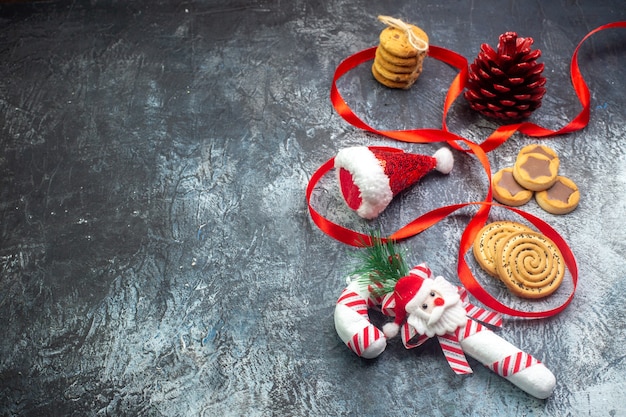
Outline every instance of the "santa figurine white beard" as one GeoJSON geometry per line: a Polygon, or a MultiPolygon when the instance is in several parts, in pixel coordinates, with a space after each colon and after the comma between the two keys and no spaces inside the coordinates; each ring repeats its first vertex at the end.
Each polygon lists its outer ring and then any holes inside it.
{"type": "Polygon", "coordinates": [[[386,337],[390,338],[396,335],[405,318],[408,324],[416,329],[417,333],[430,337],[443,335],[447,333],[453,333],[458,328],[465,325],[467,320],[466,313],[457,288],[442,277],[424,279],[414,275],[410,275],[399,280],[394,293],[396,305],[396,320],[392,323],[388,323],[383,326],[383,331],[386,337]]]}
{"type": "Polygon", "coordinates": [[[431,338],[435,335],[441,336],[447,333],[452,333],[458,328],[465,325],[467,312],[463,306],[456,287],[451,284],[442,277],[438,275],[433,281],[425,281],[421,288],[425,286],[429,287],[427,298],[421,301],[417,296],[408,302],[405,308],[407,315],[407,320],[408,324],[414,327],[419,334],[424,334],[431,338]]]}

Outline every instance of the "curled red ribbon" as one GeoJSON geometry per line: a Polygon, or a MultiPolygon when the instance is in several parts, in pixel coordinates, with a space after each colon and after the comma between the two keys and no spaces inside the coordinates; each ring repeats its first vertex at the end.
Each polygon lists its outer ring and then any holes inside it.
{"type": "MultiPolygon", "coordinates": [[[[340,116],[353,126],[381,136],[408,143],[426,143],[445,142],[458,151],[474,154],[482,165],[489,182],[488,191],[483,201],[462,203],[441,207],[423,214],[390,235],[387,239],[401,240],[419,234],[461,208],[472,206],[479,207],[463,232],[459,247],[457,272],[462,285],[479,301],[489,309],[512,316],[528,318],[546,318],[562,312],[571,302],[574,296],[578,280],[578,271],[574,255],[564,239],[546,222],[530,214],[518,209],[493,203],[491,188],[491,168],[486,154],[500,146],[516,132],[538,138],[543,138],[566,134],[582,129],[588,124],[590,115],[590,95],[588,87],[581,74],[578,63],[578,52],[583,43],[595,33],[612,28],[626,28],[626,22],[615,22],[598,27],[587,34],[576,47],[571,60],[570,71],[572,85],[582,107],[581,112],[565,126],[557,130],[548,129],[529,122],[525,122],[500,126],[479,145],[448,130],[446,122],[449,109],[464,90],[468,74],[468,62],[463,56],[451,50],[431,45],[428,53],[431,58],[437,59],[459,70],[449,88],[444,101],[441,129],[379,130],[368,125],[354,113],[338,91],[337,80],[356,67],[375,58],[376,46],[356,53],[343,60],[336,69],[331,86],[330,96],[332,104],[340,116]],[[521,311],[505,305],[491,295],[478,283],[464,257],[482,226],[487,222],[490,210],[494,206],[502,207],[524,218],[555,243],[561,252],[573,282],[573,290],[564,302],[555,308],[539,311],[521,311]]],[[[306,199],[312,220],[324,233],[343,243],[354,246],[368,245],[372,243],[369,236],[344,227],[328,220],[311,206],[311,197],[315,187],[321,178],[334,167],[334,158],[324,163],[312,176],[306,190],[306,199]]]]}

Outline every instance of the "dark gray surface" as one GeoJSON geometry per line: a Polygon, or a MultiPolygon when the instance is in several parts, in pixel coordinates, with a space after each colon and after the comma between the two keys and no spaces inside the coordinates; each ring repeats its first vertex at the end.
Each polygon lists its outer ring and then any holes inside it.
{"type": "MultiPolygon", "coordinates": [[[[567,74],[574,46],[594,27],[626,18],[622,1],[503,2],[231,1],[159,1],[109,2],[93,0],[0,4],[0,321],[0,415],[42,416],[81,415],[185,416],[246,415],[618,416],[626,414],[625,294],[626,186],[624,29],[598,34],[583,46],[579,60],[592,94],[591,122],[585,130],[548,141],[561,157],[562,172],[578,183],[583,194],[579,209],[565,216],[548,215],[531,202],[523,208],[549,222],[570,243],[579,264],[580,284],[572,306],[555,318],[533,322],[507,320],[501,336],[537,356],[557,375],[557,388],[549,400],[536,400],[471,360],[475,373],[467,378],[453,375],[435,343],[406,352],[396,339],[376,361],[359,360],[337,339],[332,322],[333,307],[352,265],[351,249],[328,238],[310,222],[303,193],[311,172],[343,146],[381,143],[430,154],[435,145],[398,145],[351,128],[333,111],[327,95],[335,66],[347,55],[378,43],[378,13],[399,17],[422,26],[434,43],[473,59],[483,41],[495,46],[499,33],[510,30],[533,37],[545,63],[548,93],[532,120],[549,128],[560,128],[580,111],[567,74]]],[[[373,81],[366,64],[340,80],[340,89],[358,113],[380,128],[439,127],[443,96],[456,71],[431,59],[418,83],[408,92],[385,90],[373,81]]],[[[486,179],[476,159],[457,154],[457,166],[449,178],[432,175],[392,204],[379,220],[384,231],[392,231],[427,210],[446,204],[483,199],[486,179]]],[[[452,217],[405,244],[416,262],[424,261],[453,281],[459,237],[470,212],[452,217]]],[[[479,142],[498,125],[471,112],[461,98],[448,120],[453,131],[479,142]]],[[[331,177],[316,192],[314,200],[322,212],[350,227],[367,227],[343,206],[331,177]]],[[[512,165],[517,149],[535,140],[518,135],[489,156],[494,169],[512,165]]],[[[514,303],[506,291],[491,285],[498,298],[514,303]]]]}

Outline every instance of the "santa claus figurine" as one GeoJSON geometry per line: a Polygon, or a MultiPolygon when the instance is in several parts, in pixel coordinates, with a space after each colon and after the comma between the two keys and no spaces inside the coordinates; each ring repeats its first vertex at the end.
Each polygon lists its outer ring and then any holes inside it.
{"type": "Polygon", "coordinates": [[[386,337],[394,337],[405,320],[411,326],[421,335],[425,335],[429,337],[438,336],[453,332],[458,328],[466,324],[466,311],[463,307],[457,288],[440,276],[433,279],[424,279],[414,272],[398,280],[394,290],[395,310],[395,322],[384,324],[383,331],[386,337]]]}
{"type": "MultiPolygon", "coordinates": [[[[406,269],[402,267],[395,268],[383,267],[384,271],[375,271],[355,276],[339,298],[335,311],[335,327],[340,337],[353,352],[364,358],[375,358],[385,350],[387,340],[400,333],[403,344],[407,349],[419,346],[431,337],[436,337],[451,368],[457,374],[472,374],[465,353],[478,360],[490,369],[533,396],[543,399],[551,395],[557,382],[551,371],[537,359],[506,341],[489,329],[486,325],[501,326],[502,320],[501,315],[476,306],[470,303],[465,289],[452,284],[440,276],[433,278],[433,274],[426,264],[420,264],[398,279],[390,276],[393,272],[401,272],[406,269]],[[394,316],[393,321],[384,325],[382,332],[368,320],[367,308],[379,308],[385,315],[394,316]]],[[[392,253],[388,255],[379,248],[369,252],[382,260],[370,260],[369,265],[388,263],[399,258],[397,254],[392,253]]]]}

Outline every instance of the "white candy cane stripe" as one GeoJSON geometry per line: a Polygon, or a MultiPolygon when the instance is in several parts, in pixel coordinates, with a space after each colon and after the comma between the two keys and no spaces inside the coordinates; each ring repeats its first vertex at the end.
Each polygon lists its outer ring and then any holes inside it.
{"type": "Polygon", "coordinates": [[[362,356],[363,352],[373,343],[381,338],[381,336],[385,337],[380,330],[373,325],[369,325],[357,333],[353,335],[352,339],[346,343],[349,348],[359,356],[362,356]]]}
{"type": "Polygon", "coordinates": [[[486,327],[481,331],[471,334],[460,340],[461,346],[466,354],[474,358],[493,371],[528,393],[540,399],[546,398],[551,395],[556,384],[556,378],[547,367],[529,355],[496,334],[486,327]]]}
{"type": "Polygon", "coordinates": [[[348,288],[345,288],[337,302],[337,303],[349,307],[353,310],[358,313],[365,318],[368,318],[367,306],[367,302],[357,293],[352,291],[348,288]]]}
{"type": "Polygon", "coordinates": [[[384,295],[378,296],[374,296],[373,292],[378,289],[382,288],[384,286],[380,283],[376,283],[374,284],[368,285],[367,289],[368,287],[369,296],[367,300],[367,303],[369,307],[377,307],[381,305],[383,301],[384,295]]]}
{"type": "Polygon", "coordinates": [[[507,357],[500,361],[497,361],[487,367],[503,377],[508,377],[534,365],[542,363],[526,352],[521,351],[513,355],[507,357]]]}
{"type": "Polygon", "coordinates": [[[369,320],[367,305],[367,299],[369,295],[367,288],[363,287],[358,281],[352,281],[343,291],[336,304],[334,314],[335,328],[340,339],[354,352],[361,357],[370,359],[378,356],[385,350],[386,344],[386,338],[382,332],[373,325],[369,320]]]}
{"type": "Polygon", "coordinates": [[[458,338],[455,334],[446,334],[438,337],[439,342],[444,355],[453,371],[457,374],[469,374],[473,372],[468,362],[460,345],[458,338]]]}
{"type": "Polygon", "coordinates": [[[422,345],[425,341],[429,339],[427,335],[419,335],[417,339],[413,342],[410,341],[418,334],[414,327],[410,326],[408,323],[404,323],[401,329],[401,339],[406,349],[411,349],[422,345]]]}
{"type": "Polygon", "coordinates": [[[382,313],[386,315],[391,317],[395,317],[395,298],[393,293],[390,293],[385,296],[383,300],[381,305],[381,309],[382,313]]]}
{"type": "Polygon", "coordinates": [[[471,304],[465,307],[469,317],[482,322],[488,324],[498,327],[502,327],[503,320],[501,314],[484,309],[471,304]]]}
{"type": "Polygon", "coordinates": [[[457,287],[460,296],[464,307],[466,311],[468,316],[474,319],[482,322],[488,324],[498,327],[502,327],[503,319],[501,314],[487,310],[483,308],[478,307],[470,303],[468,294],[467,290],[463,287],[457,287]]]}
{"type": "Polygon", "coordinates": [[[458,331],[459,339],[460,341],[466,338],[475,334],[476,333],[486,329],[483,325],[478,322],[468,319],[465,326],[458,331]]]}
{"type": "Polygon", "coordinates": [[[424,279],[428,279],[432,278],[432,272],[430,268],[428,267],[426,263],[421,263],[409,271],[409,274],[414,275],[420,277],[424,279]]]}

